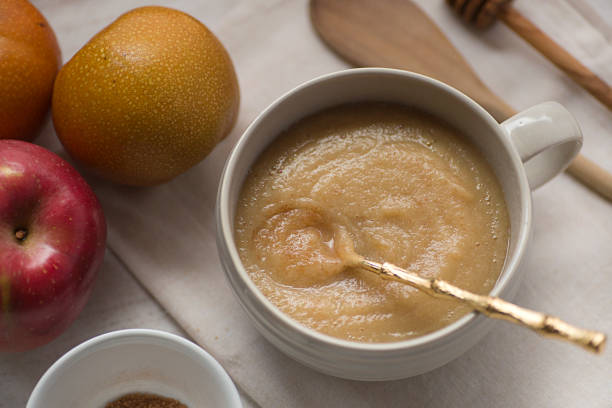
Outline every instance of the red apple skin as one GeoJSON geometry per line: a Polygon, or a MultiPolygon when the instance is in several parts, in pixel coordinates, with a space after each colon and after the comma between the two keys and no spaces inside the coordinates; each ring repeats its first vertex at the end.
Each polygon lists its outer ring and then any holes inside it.
{"type": "Polygon", "coordinates": [[[93,191],[75,169],[57,155],[37,145],[17,140],[0,140],[0,351],[21,351],[31,349],[49,342],[66,329],[82,310],[90,294],[95,276],[104,256],[106,236],[106,225],[102,209],[93,191]],[[25,230],[26,234],[22,240],[18,238],[25,230]]]}

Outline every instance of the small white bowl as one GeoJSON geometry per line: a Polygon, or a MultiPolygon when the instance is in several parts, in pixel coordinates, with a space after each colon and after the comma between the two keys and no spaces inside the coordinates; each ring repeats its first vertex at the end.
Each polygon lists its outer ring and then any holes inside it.
{"type": "Polygon", "coordinates": [[[220,407],[238,408],[242,406],[238,392],[229,376],[215,359],[195,344],[181,337],[162,331],[142,329],[131,329],[112,332],[95,337],[77,346],[65,354],[50,367],[38,382],[30,396],[26,408],[102,408],[108,403],[128,393],[152,393],[179,400],[189,408],[220,407]]]}

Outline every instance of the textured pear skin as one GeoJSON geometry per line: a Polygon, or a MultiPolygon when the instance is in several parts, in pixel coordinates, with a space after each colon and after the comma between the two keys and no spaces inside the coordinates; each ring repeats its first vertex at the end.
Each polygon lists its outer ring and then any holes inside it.
{"type": "Polygon", "coordinates": [[[161,7],[142,7],[126,13],[96,35],[60,70],[55,84],[52,107],[54,125],[61,142],[72,157],[99,176],[120,184],[142,186],[163,183],[182,173],[199,162],[229,133],[235,122],[239,105],[239,88],[232,61],[222,44],[201,22],[177,10],[161,7]]]}

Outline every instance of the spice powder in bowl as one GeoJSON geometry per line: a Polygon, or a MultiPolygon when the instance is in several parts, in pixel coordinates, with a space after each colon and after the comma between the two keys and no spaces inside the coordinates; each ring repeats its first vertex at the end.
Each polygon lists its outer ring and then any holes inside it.
{"type": "Polygon", "coordinates": [[[104,408],[188,408],[186,405],[174,399],[168,398],[153,394],[137,393],[125,395],[114,401],[107,404],[104,408]]]}

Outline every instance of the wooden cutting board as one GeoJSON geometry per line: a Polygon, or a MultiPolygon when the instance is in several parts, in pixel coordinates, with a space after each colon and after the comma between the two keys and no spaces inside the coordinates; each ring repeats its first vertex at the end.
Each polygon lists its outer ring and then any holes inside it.
{"type": "MultiPolygon", "coordinates": [[[[503,121],[517,112],[496,95],[482,82],[463,57],[436,25],[418,6],[408,0],[311,0],[310,11],[312,24],[324,42],[334,51],[350,63],[357,66],[373,66],[403,69],[427,75],[442,81],[460,90],[474,99],[495,117],[498,121],[503,121]]],[[[572,163],[567,171],[583,183],[612,201],[612,175],[580,154],[572,163]]]]}

